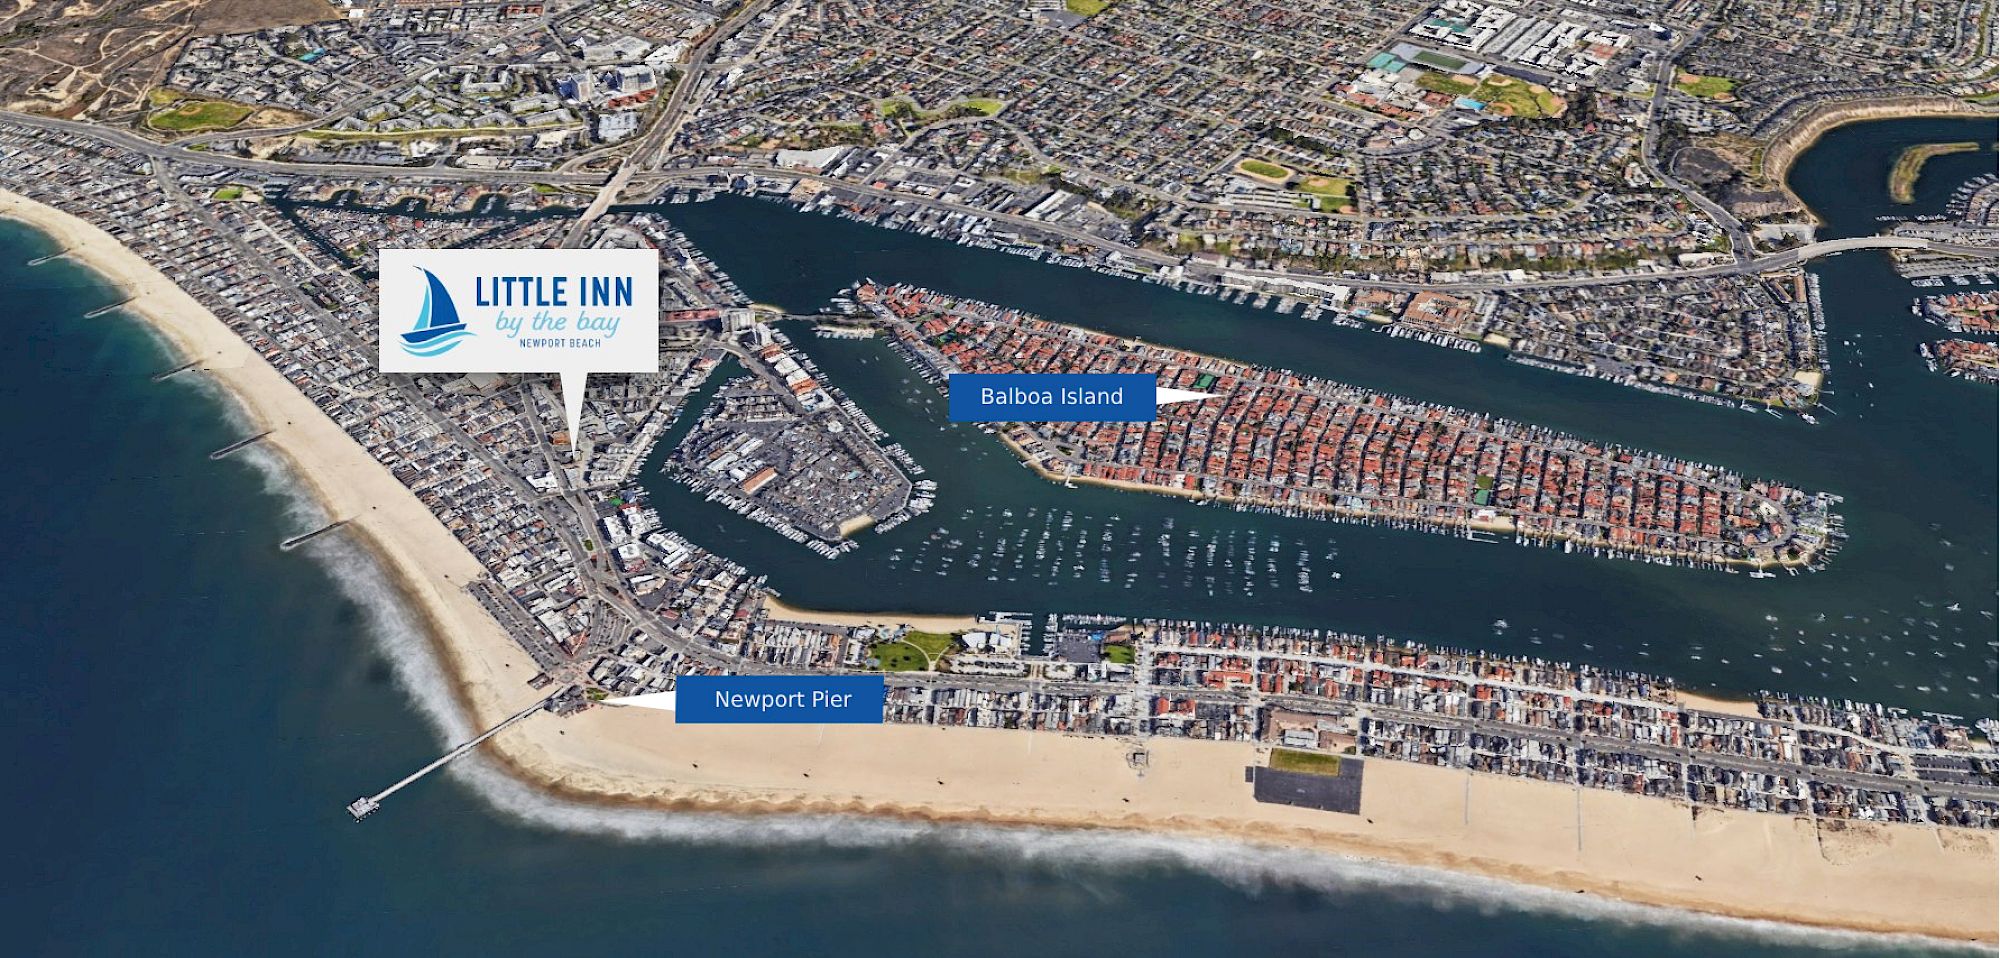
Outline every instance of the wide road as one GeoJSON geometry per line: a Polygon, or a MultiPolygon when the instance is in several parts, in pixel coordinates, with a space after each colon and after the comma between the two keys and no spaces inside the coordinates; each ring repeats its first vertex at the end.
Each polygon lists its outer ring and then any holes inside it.
{"type": "Polygon", "coordinates": [[[1185,266],[1190,278],[1215,283],[1227,278],[1332,284],[1409,291],[1442,290],[1464,292],[1600,286],[1661,279],[1683,279],[1753,274],[1784,269],[1818,257],[1859,249],[1924,249],[1961,255],[1991,257],[1994,251],[1909,237],[1889,236],[1857,237],[1816,242],[1793,249],[1714,266],[1576,277],[1517,280],[1485,277],[1459,282],[1425,282],[1366,278],[1332,274],[1233,267],[1225,268],[1199,267],[1183,257],[1126,245],[1087,231],[949,201],[913,195],[800,170],[762,165],[747,164],[724,166],[697,166],[662,172],[645,178],[655,188],[692,181],[698,184],[713,176],[730,177],[747,175],[813,181],[851,193],[898,201],[911,205],[976,217],[1120,254],[1126,259],[1161,267],[1185,266]]]}
{"type": "Polygon", "coordinates": [[[605,213],[638,171],[657,165],[663,151],[680,129],[688,102],[702,80],[714,49],[743,25],[760,15],[771,6],[774,0],[756,0],[746,5],[717,26],[688,56],[686,70],[653,123],[652,127],[626,157],[567,235],[563,244],[567,248],[578,248],[586,237],[590,224],[605,213]]]}
{"type": "MultiPolygon", "coordinates": [[[[160,161],[224,167],[279,176],[322,176],[369,180],[472,183],[540,183],[603,188],[591,209],[601,216],[625,181],[637,179],[652,188],[715,176],[754,175],[813,181],[854,193],[976,217],[1116,253],[1129,260],[1159,267],[1185,267],[1190,278],[1207,283],[1235,279],[1336,284],[1406,291],[1440,290],[1475,292],[1514,289],[1589,287],[1656,279],[1722,277],[1785,269],[1819,256],[1866,248],[1922,249],[1992,261],[1996,250],[1910,237],[1876,236],[1823,241],[1752,259],[1706,267],[1625,274],[1517,280],[1485,278],[1449,283],[1383,279],[1280,270],[1200,267],[1181,257],[1131,246],[1082,230],[938,199],[926,198],[798,170],[762,165],[698,166],[655,172],[640,171],[642,152],[636,150],[608,185],[606,174],[545,171],[492,171],[437,167],[410,167],[282,162],[197,151],[152,141],[129,130],[0,109],[0,121],[49,132],[90,138],[160,161]]],[[[654,145],[678,124],[664,113],[647,139],[654,145]]],[[[571,232],[571,243],[581,239],[592,216],[585,216],[571,232]]],[[[676,98],[690,86],[686,81],[676,90],[676,98]]]]}
{"type": "Polygon", "coordinates": [[[1654,89],[1648,103],[1648,115],[1642,137],[1641,157],[1652,175],[1684,196],[1707,215],[1727,236],[1732,255],[1740,262],[1749,259],[1754,253],[1755,247],[1751,237],[1737,218],[1697,189],[1676,178],[1657,162],[1659,119],[1666,97],[1678,73],[1678,61],[1681,54],[1701,40],[1709,28],[1704,24],[1684,33],[1681,39],[1661,55],[1659,68],[1654,79],[1654,89]]]}

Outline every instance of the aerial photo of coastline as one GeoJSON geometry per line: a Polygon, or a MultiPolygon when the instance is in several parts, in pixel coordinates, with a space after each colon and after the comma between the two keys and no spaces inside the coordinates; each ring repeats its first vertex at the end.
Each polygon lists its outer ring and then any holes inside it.
{"type": "Polygon", "coordinates": [[[842,3],[819,0],[0,0],[0,288],[17,313],[5,380],[8,694],[13,925],[21,954],[527,954],[577,948],[842,954],[1867,955],[1994,954],[2000,947],[2000,79],[1993,0],[1911,5],[1771,0],[842,3]]]}

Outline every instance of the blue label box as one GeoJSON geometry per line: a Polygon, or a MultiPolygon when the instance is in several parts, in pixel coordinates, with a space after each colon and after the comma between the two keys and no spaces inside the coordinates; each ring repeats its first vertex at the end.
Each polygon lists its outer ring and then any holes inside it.
{"type": "Polygon", "coordinates": [[[1156,419],[1157,376],[1150,374],[993,374],[957,373],[948,376],[949,418],[956,422],[1150,422],[1156,419]]]}
{"type": "Polygon", "coordinates": [[[882,724],[887,687],[881,675],[769,676],[711,675],[686,675],[676,681],[675,722],[700,724],[882,724]]]}

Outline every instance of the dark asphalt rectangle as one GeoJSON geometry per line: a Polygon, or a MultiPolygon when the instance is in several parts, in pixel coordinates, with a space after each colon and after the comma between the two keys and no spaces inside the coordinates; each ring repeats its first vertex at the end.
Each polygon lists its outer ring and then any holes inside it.
{"type": "Polygon", "coordinates": [[[1255,801],[1282,804],[1350,814],[1359,814],[1365,763],[1353,757],[1343,757],[1338,775],[1332,776],[1256,767],[1249,768],[1255,801]]]}

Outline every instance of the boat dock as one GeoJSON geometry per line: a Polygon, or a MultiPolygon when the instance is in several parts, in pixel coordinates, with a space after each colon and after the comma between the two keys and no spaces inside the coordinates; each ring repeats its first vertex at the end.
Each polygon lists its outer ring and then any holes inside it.
{"type": "Polygon", "coordinates": [[[351,520],[341,519],[309,532],[289,538],[280,543],[279,549],[288,551],[311,540],[340,528],[347,524],[351,520]]]}
{"type": "Polygon", "coordinates": [[[261,440],[272,434],[272,430],[267,429],[251,436],[236,441],[210,452],[208,458],[212,460],[219,460],[237,451],[261,440]]]}
{"type": "Polygon", "coordinates": [[[357,823],[376,811],[389,796],[474,749],[500,732],[536,713],[545,710],[553,700],[564,692],[566,688],[555,693],[501,722],[472,739],[457,746],[445,754],[378,793],[357,799],[346,807],[357,823]]]}

